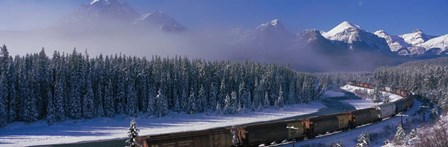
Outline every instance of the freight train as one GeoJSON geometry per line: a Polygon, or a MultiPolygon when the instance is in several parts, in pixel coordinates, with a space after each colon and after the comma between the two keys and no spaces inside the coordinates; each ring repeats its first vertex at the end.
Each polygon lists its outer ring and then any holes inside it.
{"type": "MultiPolygon", "coordinates": [[[[374,107],[347,112],[318,116],[302,119],[285,119],[273,121],[260,122],[228,127],[222,127],[205,130],[173,133],[147,136],[143,136],[138,139],[144,147],[218,147],[241,146],[258,146],[262,144],[269,145],[273,143],[279,143],[286,140],[302,140],[306,138],[310,139],[320,135],[337,131],[352,129],[358,126],[374,122],[381,121],[382,119],[390,117],[408,109],[413,105],[414,95],[408,91],[397,88],[388,87],[384,87],[379,90],[393,93],[404,97],[399,100],[385,104],[381,104],[374,107]]],[[[373,84],[354,82],[349,82],[350,85],[367,88],[374,88],[373,84]]]]}

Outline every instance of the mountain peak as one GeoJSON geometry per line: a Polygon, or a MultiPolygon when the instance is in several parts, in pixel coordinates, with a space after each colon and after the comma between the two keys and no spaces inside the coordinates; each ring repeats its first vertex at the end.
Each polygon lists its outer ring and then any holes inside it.
{"type": "Polygon", "coordinates": [[[425,34],[422,30],[418,29],[417,29],[413,31],[413,32],[405,34],[400,35],[401,39],[402,38],[408,43],[412,45],[416,45],[421,44],[431,39],[436,37],[437,36],[433,36],[425,34]]]}
{"type": "Polygon", "coordinates": [[[272,28],[280,29],[284,29],[284,27],[282,23],[281,23],[279,19],[274,19],[266,23],[264,23],[257,27],[257,29],[261,29],[272,28]]]}
{"type": "Polygon", "coordinates": [[[157,10],[159,11],[153,11],[149,13],[143,15],[133,23],[135,24],[146,25],[159,27],[162,31],[174,32],[187,30],[187,29],[172,18],[166,15],[161,11],[157,10]]]}
{"type": "Polygon", "coordinates": [[[422,33],[424,32],[420,29],[416,29],[412,32],[415,33],[422,33]]]}
{"type": "Polygon", "coordinates": [[[277,19],[275,19],[271,21],[270,24],[274,26],[279,25],[277,24],[281,24],[279,20],[277,19]]]}
{"type": "Polygon", "coordinates": [[[110,5],[112,3],[116,3],[123,4],[124,2],[124,0],[92,0],[90,3],[90,5],[97,5],[95,4],[104,5],[110,5]]]}
{"type": "Polygon", "coordinates": [[[342,34],[340,33],[347,34],[347,33],[352,34],[349,32],[356,32],[360,30],[360,27],[351,23],[347,21],[343,21],[343,22],[339,24],[335,27],[329,31],[324,34],[324,36],[328,38],[332,38],[332,36],[336,36],[338,34],[342,34]]]}

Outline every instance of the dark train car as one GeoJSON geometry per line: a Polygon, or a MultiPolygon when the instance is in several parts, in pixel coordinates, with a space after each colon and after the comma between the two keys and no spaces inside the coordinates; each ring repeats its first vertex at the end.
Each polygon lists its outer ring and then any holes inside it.
{"type": "Polygon", "coordinates": [[[247,133],[244,142],[250,146],[257,146],[261,144],[269,144],[273,142],[280,142],[286,139],[288,139],[289,135],[289,129],[287,129],[287,123],[283,121],[279,121],[281,122],[266,123],[262,124],[249,125],[244,127],[244,129],[247,133]]]}
{"type": "Polygon", "coordinates": [[[325,115],[316,117],[312,117],[308,119],[310,123],[310,128],[306,128],[309,129],[309,136],[314,137],[312,136],[316,136],[320,134],[324,134],[327,132],[331,132],[335,131],[339,129],[339,121],[337,116],[341,114],[333,114],[329,115],[325,115]]]}
{"type": "Polygon", "coordinates": [[[398,113],[403,111],[407,109],[408,107],[407,103],[406,102],[408,101],[406,100],[411,98],[401,98],[403,99],[400,99],[394,102],[396,105],[396,109],[395,113],[398,113]]]}
{"type": "Polygon", "coordinates": [[[408,96],[405,100],[406,106],[408,110],[411,106],[412,106],[414,102],[414,98],[412,96],[408,96]]]}
{"type": "Polygon", "coordinates": [[[375,108],[365,108],[367,109],[356,110],[351,112],[351,113],[353,116],[354,124],[357,126],[373,122],[378,120],[379,119],[377,111],[375,108]]]}
{"type": "Polygon", "coordinates": [[[354,123],[353,125],[353,116],[350,112],[348,113],[340,113],[337,115],[338,121],[338,126],[339,124],[338,130],[348,129],[352,127],[353,127],[354,123]]]}
{"type": "Polygon", "coordinates": [[[217,129],[213,129],[209,130],[199,131],[183,132],[167,134],[155,135],[148,137],[140,137],[139,140],[142,140],[143,147],[181,147],[179,146],[186,147],[199,147],[222,146],[232,146],[232,136],[229,129],[223,128],[219,128],[217,129]]]}

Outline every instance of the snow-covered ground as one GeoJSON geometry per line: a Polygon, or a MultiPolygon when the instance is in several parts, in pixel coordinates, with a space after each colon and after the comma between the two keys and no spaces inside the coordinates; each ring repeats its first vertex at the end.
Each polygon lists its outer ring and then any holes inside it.
{"type": "MultiPolygon", "coordinates": [[[[368,92],[368,93],[372,93],[373,91],[373,89],[371,89],[360,87],[349,85],[348,84],[346,85],[341,87],[341,89],[349,92],[354,93],[356,89],[357,90],[364,90],[368,92]]],[[[381,94],[384,95],[388,95],[391,102],[397,101],[398,100],[404,97],[401,96],[393,93],[382,91],[381,90],[381,94]]],[[[371,102],[374,103],[369,99],[365,98],[366,100],[371,102]]],[[[380,103],[382,102],[378,103],[378,104],[382,104],[380,103]]]]}
{"type": "MultiPolygon", "coordinates": [[[[51,144],[71,143],[85,141],[102,140],[120,138],[125,138],[128,130],[130,119],[114,118],[99,118],[96,119],[59,122],[50,126],[43,121],[29,124],[23,123],[14,123],[0,129],[0,146],[10,147],[15,146],[42,145],[51,144]]],[[[262,121],[266,121],[313,113],[324,107],[322,103],[315,102],[308,104],[299,104],[286,106],[282,109],[269,108],[259,112],[250,112],[234,115],[224,115],[220,116],[203,114],[190,115],[180,114],[173,114],[169,116],[161,118],[136,118],[137,126],[140,131],[140,135],[145,135],[158,134],[191,130],[199,130],[217,127],[234,125],[262,121]]]]}

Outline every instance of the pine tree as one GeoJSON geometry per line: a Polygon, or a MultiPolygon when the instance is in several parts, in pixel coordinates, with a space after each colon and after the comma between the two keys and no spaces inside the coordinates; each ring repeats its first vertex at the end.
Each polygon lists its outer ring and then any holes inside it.
{"type": "Polygon", "coordinates": [[[115,113],[115,104],[113,94],[113,87],[112,80],[108,80],[105,90],[104,103],[104,110],[105,116],[110,117],[112,117],[115,113]]]}
{"type": "Polygon", "coordinates": [[[399,124],[397,128],[396,134],[394,136],[394,143],[397,145],[402,145],[404,143],[406,135],[403,128],[401,124],[399,124]]]}
{"type": "Polygon", "coordinates": [[[218,110],[217,109],[218,107],[217,106],[218,102],[217,104],[218,94],[218,89],[215,83],[212,83],[211,86],[210,91],[211,89],[210,94],[210,98],[208,102],[208,106],[211,108],[208,108],[212,111],[218,110]]]}
{"type": "Polygon", "coordinates": [[[275,103],[275,107],[283,107],[284,105],[284,97],[283,90],[282,86],[280,86],[279,95],[275,103]]]}
{"type": "Polygon", "coordinates": [[[98,117],[101,117],[105,115],[104,111],[103,102],[104,102],[103,100],[103,96],[102,85],[100,84],[98,84],[97,90],[95,94],[97,99],[96,100],[96,111],[95,115],[98,117]]]}
{"type": "Polygon", "coordinates": [[[156,98],[157,105],[156,110],[158,118],[159,117],[165,116],[167,114],[167,110],[168,111],[166,98],[162,90],[163,89],[159,89],[156,98]]]}
{"type": "Polygon", "coordinates": [[[250,105],[250,98],[249,91],[247,90],[245,82],[243,81],[239,86],[239,95],[240,103],[238,105],[238,112],[245,112],[246,110],[250,105]]]}
{"type": "Polygon", "coordinates": [[[357,140],[357,142],[358,142],[356,146],[359,147],[368,147],[370,143],[370,138],[368,133],[367,132],[363,132],[363,134],[362,132],[357,140]]]}
{"type": "Polygon", "coordinates": [[[265,92],[263,104],[264,107],[269,107],[270,105],[269,97],[268,92],[265,92]]]}
{"type": "Polygon", "coordinates": [[[203,112],[206,111],[207,102],[207,98],[205,90],[203,86],[201,85],[198,95],[198,105],[197,107],[199,112],[203,112]]]}
{"type": "Polygon", "coordinates": [[[50,124],[54,123],[56,120],[56,112],[54,99],[50,91],[48,91],[47,95],[48,100],[47,107],[47,123],[50,124]]]}
{"type": "Polygon", "coordinates": [[[91,78],[90,73],[89,75],[86,82],[87,83],[85,89],[86,87],[87,92],[84,95],[82,100],[83,104],[82,110],[83,118],[92,118],[94,115],[94,97],[93,88],[91,80],[91,78]]]}
{"type": "Polygon", "coordinates": [[[147,100],[148,98],[147,102],[148,102],[147,106],[147,110],[146,110],[148,114],[146,115],[157,115],[156,112],[157,103],[156,102],[156,98],[157,94],[153,85],[148,83],[147,96],[147,100]]]}
{"type": "Polygon", "coordinates": [[[223,112],[226,114],[230,114],[231,112],[231,108],[232,110],[231,106],[232,108],[231,103],[231,99],[229,95],[226,95],[225,99],[224,100],[224,105],[223,112]]]}
{"type": "Polygon", "coordinates": [[[137,96],[135,88],[134,81],[132,78],[128,78],[127,92],[127,111],[129,116],[134,116],[136,115],[138,111],[137,96]]]}
{"type": "Polygon", "coordinates": [[[126,106],[125,102],[126,98],[126,94],[127,88],[125,84],[126,81],[123,78],[125,77],[121,77],[119,81],[117,89],[116,104],[117,110],[116,108],[116,113],[120,114],[124,114],[126,111],[126,106]]]}
{"type": "Polygon", "coordinates": [[[65,111],[65,104],[66,104],[64,95],[65,95],[64,89],[64,85],[65,85],[62,78],[61,76],[57,81],[56,83],[54,95],[55,114],[56,121],[57,120],[65,120],[66,116],[65,111]]]}
{"type": "Polygon", "coordinates": [[[197,112],[196,98],[195,91],[193,90],[191,90],[191,93],[189,97],[188,102],[189,106],[188,111],[189,114],[193,114],[197,112]]]}
{"type": "Polygon", "coordinates": [[[5,126],[8,122],[6,121],[8,120],[3,118],[7,118],[8,114],[7,113],[6,100],[7,96],[6,89],[5,83],[6,85],[6,80],[4,75],[0,75],[0,119],[0,127],[5,126]]]}
{"type": "Polygon", "coordinates": [[[126,147],[137,147],[141,146],[137,141],[138,134],[140,130],[138,128],[137,130],[137,125],[135,121],[136,120],[132,120],[130,123],[129,132],[128,130],[128,135],[129,139],[126,142],[130,145],[126,147]]]}
{"type": "Polygon", "coordinates": [[[233,114],[238,112],[238,107],[239,107],[238,103],[238,99],[237,94],[235,91],[232,91],[231,96],[230,106],[231,105],[229,112],[230,110],[230,112],[228,113],[233,114]]]}

